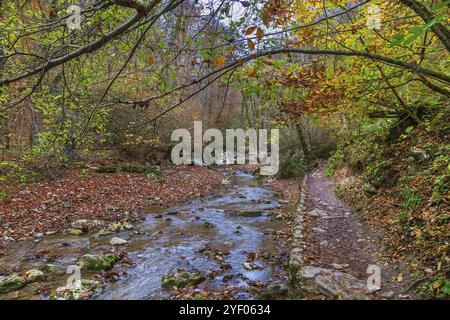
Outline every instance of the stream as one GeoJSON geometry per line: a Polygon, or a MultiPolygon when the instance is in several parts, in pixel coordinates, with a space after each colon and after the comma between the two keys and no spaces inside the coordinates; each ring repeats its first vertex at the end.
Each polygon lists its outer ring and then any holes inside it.
{"type": "MultiPolygon", "coordinates": [[[[0,299],[45,299],[48,295],[48,290],[64,285],[68,276],[65,272],[67,266],[75,264],[80,256],[87,253],[95,254],[104,253],[113,248],[109,243],[111,237],[120,237],[130,242],[120,249],[126,251],[133,264],[128,266],[117,263],[111,271],[119,276],[117,281],[108,281],[101,293],[92,298],[97,299],[163,299],[174,298],[174,291],[163,289],[161,283],[163,276],[175,270],[195,271],[207,275],[205,281],[199,285],[200,290],[220,293],[225,291],[232,292],[232,299],[253,299],[266,286],[271,283],[286,283],[286,274],[282,264],[287,258],[286,242],[279,240],[278,234],[288,227],[286,220],[276,220],[271,213],[273,209],[280,206],[271,187],[258,182],[254,176],[243,172],[235,172],[229,184],[217,187],[211,195],[165,209],[149,210],[144,219],[135,225],[135,229],[95,238],[90,234],[75,236],[64,234],[57,234],[45,237],[39,242],[27,241],[17,242],[4,249],[4,255],[0,257],[0,270],[12,270],[21,273],[33,268],[39,269],[44,263],[52,263],[60,269],[59,274],[48,279],[44,282],[30,283],[20,290],[0,295],[0,299]]],[[[82,278],[92,279],[95,275],[83,272],[82,278]]]]}

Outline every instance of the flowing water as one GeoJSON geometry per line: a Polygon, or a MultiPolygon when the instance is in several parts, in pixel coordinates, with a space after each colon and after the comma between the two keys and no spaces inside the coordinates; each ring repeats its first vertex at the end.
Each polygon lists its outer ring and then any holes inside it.
{"type": "MultiPolygon", "coordinates": [[[[286,227],[286,222],[274,219],[270,212],[279,205],[271,188],[265,185],[260,185],[254,177],[238,171],[233,177],[229,185],[218,187],[212,195],[166,209],[150,210],[143,221],[136,225],[139,234],[129,231],[95,239],[90,235],[74,236],[61,234],[45,237],[41,242],[18,242],[7,248],[0,260],[0,269],[8,269],[15,268],[20,272],[39,267],[46,263],[54,264],[63,270],[69,265],[74,264],[81,255],[88,253],[103,253],[111,249],[109,241],[114,235],[129,240],[129,244],[124,248],[133,262],[131,266],[117,265],[111,270],[120,274],[119,280],[107,284],[101,294],[93,298],[100,299],[160,299],[169,298],[173,291],[161,289],[161,280],[164,275],[178,269],[206,274],[211,271],[216,272],[201,285],[203,289],[219,292],[231,288],[236,289],[234,298],[252,299],[256,294],[250,288],[256,283],[265,284],[275,281],[282,281],[285,276],[282,269],[273,257],[286,252],[283,241],[277,241],[276,232],[286,227]],[[254,261],[258,270],[248,270],[247,260],[249,254],[260,253],[254,261]],[[213,252],[221,251],[226,253],[221,256],[209,257],[202,252],[205,248],[213,252]],[[238,215],[244,211],[261,211],[263,215],[248,217],[238,215]],[[220,271],[225,264],[229,266],[220,271]]],[[[54,288],[65,284],[66,274],[62,273],[46,282],[30,284],[19,291],[0,295],[0,299],[8,298],[27,299],[45,297],[40,287],[54,288]]],[[[91,278],[93,275],[83,273],[82,277],[91,278]]]]}

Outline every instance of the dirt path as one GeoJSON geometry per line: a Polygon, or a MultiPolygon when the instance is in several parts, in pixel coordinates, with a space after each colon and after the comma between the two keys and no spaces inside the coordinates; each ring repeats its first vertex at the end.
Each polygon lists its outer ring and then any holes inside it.
{"type": "Polygon", "coordinates": [[[367,277],[367,266],[377,264],[376,253],[378,249],[376,235],[367,228],[344,205],[333,193],[334,187],[333,183],[324,175],[324,168],[320,166],[307,179],[308,191],[307,206],[309,213],[306,219],[307,230],[306,235],[308,243],[308,248],[304,255],[309,265],[315,265],[326,268],[337,269],[347,272],[356,277],[361,279],[367,277]],[[323,218],[315,216],[315,213],[326,216],[323,218]]]}
{"type": "Polygon", "coordinates": [[[393,282],[397,267],[380,260],[379,255],[382,249],[378,240],[379,234],[369,229],[356,213],[352,213],[341,200],[334,195],[335,184],[325,176],[325,164],[321,164],[309,174],[304,182],[305,202],[299,210],[299,216],[297,229],[301,230],[301,234],[296,237],[301,239],[295,250],[300,253],[298,271],[295,275],[299,293],[314,299],[330,298],[335,299],[376,299],[409,298],[402,294],[403,289],[393,282]],[[376,268],[380,271],[379,284],[375,277],[370,277],[376,268]],[[369,282],[374,287],[367,287],[368,278],[374,280],[369,282]]]}

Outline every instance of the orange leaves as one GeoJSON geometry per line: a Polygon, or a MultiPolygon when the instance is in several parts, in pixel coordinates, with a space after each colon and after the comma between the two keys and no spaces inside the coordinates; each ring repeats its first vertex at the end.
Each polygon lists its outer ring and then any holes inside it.
{"type": "Polygon", "coordinates": [[[248,39],[247,42],[247,46],[248,46],[250,50],[254,51],[256,48],[256,46],[254,42],[250,39],[248,39]]]}
{"type": "Polygon", "coordinates": [[[245,35],[250,35],[254,33],[257,27],[256,26],[252,26],[248,28],[247,28],[245,32],[245,35]]]}
{"type": "MultiPolygon", "coordinates": [[[[254,34],[256,31],[256,36],[260,41],[264,36],[264,30],[260,27],[254,26],[250,26],[252,27],[247,28],[244,34],[248,36],[254,34]]],[[[247,46],[248,46],[250,50],[254,51],[256,48],[256,46],[252,39],[248,39],[247,42],[247,46]]]]}
{"type": "Polygon", "coordinates": [[[215,60],[213,65],[216,69],[217,68],[224,66],[224,65],[226,61],[226,57],[224,56],[217,56],[215,60]]]}
{"type": "Polygon", "coordinates": [[[154,61],[154,59],[152,55],[148,55],[147,59],[147,63],[148,65],[152,65],[154,61]]]}

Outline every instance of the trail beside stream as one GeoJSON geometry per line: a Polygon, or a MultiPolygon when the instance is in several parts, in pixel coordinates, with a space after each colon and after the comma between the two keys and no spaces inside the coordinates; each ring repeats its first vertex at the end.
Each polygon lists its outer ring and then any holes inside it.
{"type": "Polygon", "coordinates": [[[304,179],[303,192],[305,200],[298,209],[298,215],[294,229],[294,240],[291,266],[295,270],[291,276],[297,291],[301,296],[313,299],[373,299],[410,298],[403,293],[404,288],[392,280],[399,271],[399,266],[389,264],[380,257],[383,249],[379,242],[379,237],[383,235],[378,231],[369,229],[358,212],[354,212],[339,199],[334,193],[336,186],[325,174],[326,163],[321,163],[304,179]]]}

